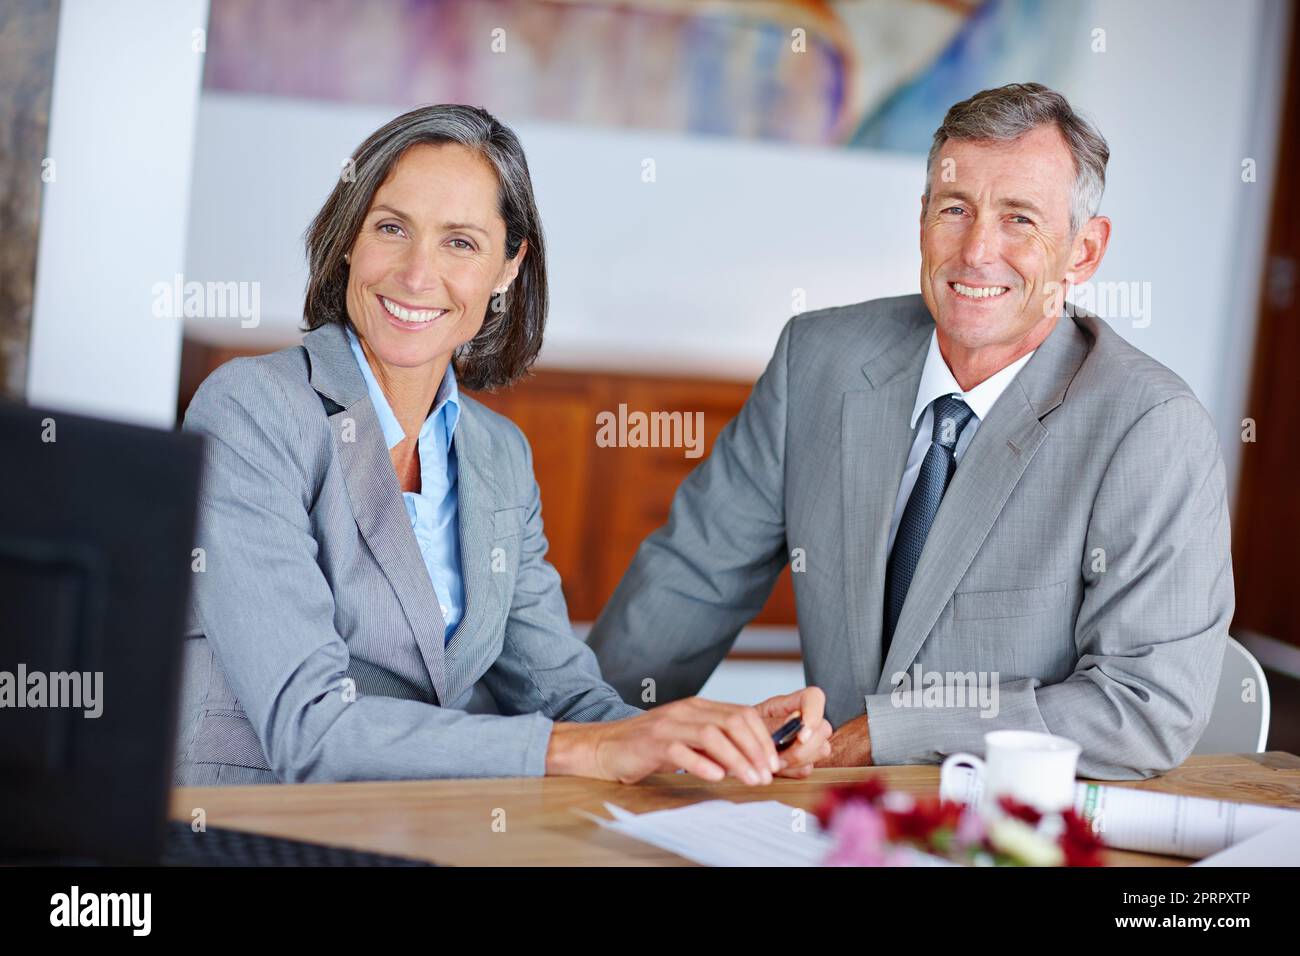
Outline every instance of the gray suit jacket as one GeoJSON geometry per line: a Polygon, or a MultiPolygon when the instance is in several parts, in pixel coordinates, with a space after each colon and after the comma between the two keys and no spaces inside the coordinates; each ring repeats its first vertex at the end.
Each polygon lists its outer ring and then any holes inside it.
{"type": "Polygon", "coordinates": [[[806,677],[828,693],[828,716],[835,727],[865,712],[877,764],[934,762],[955,751],[983,752],[983,733],[1009,727],[1059,733],[1082,744],[1080,773],[1101,778],[1142,777],[1176,766],[1189,754],[1209,717],[1234,604],[1224,472],[1213,423],[1184,382],[1086,312],[1063,317],[982,421],[947,490],[913,579],[886,660],[881,653],[887,535],[913,433],[908,422],[934,323],[919,295],[822,310],[790,320],[748,402],[676,493],[668,523],[645,541],[589,638],[606,678],[630,701],[639,700],[643,679],[654,678],[659,702],[695,693],[764,602],[781,568],[791,559],[806,677]],[[982,676],[998,687],[996,708],[959,696],[956,684],[982,676]],[[901,672],[917,687],[937,678],[955,690],[926,699],[891,693],[901,672]]]}
{"type": "Polygon", "coordinates": [[[597,721],[636,715],[600,677],[592,652],[572,634],[557,572],[545,559],[546,547],[530,447],[516,426],[465,395],[457,431],[459,533],[467,612],[445,649],[443,618],[407,515],[378,419],[342,327],[328,325],[307,334],[303,346],[224,364],[203,383],[186,413],[184,428],[207,436],[197,546],[203,549],[195,576],[186,652],[175,780],[178,785],[486,776],[541,775],[553,721],[597,721]]]}

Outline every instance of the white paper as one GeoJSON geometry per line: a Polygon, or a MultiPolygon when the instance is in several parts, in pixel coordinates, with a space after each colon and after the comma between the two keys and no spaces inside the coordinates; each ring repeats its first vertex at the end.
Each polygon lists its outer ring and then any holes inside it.
{"type": "Polygon", "coordinates": [[[677,808],[634,814],[607,802],[605,806],[615,820],[599,820],[603,826],[707,866],[817,866],[826,857],[833,845],[829,836],[821,831],[812,813],[774,801],[737,803],[721,800],[712,800],[677,808]]]}
{"type": "MultiPolygon", "coordinates": [[[[735,803],[716,799],[672,809],[635,814],[609,803],[603,804],[614,820],[591,817],[603,826],[706,866],[812,867],[821,865],[834,847],[834,839],[820,827],[813,813],[775,801],[735,803]]],[[[903,851],[911,865],[948,866],[950,862],[918,851],[903,851]]]]}
{"type": "Polygon", "coordinates": [[[1300,818],[1271,827],[1267,830],[1191,865],[1196,866],[1300,866],[1300,818]]]}
{"type": "MultiPolygon", "coordinates": [[[[1117,849],[1200,859],[1284,823],[1300,820],[1300,810],[1170,794],[1154,791],[1079,782],[1075,790],[1074,809],[1092,823],[1107,846],[1117,849]]],[[[944,780],[943,797],[977,805],[980,798],[980,785],[974,769],[954,766],[944,780]]]]}

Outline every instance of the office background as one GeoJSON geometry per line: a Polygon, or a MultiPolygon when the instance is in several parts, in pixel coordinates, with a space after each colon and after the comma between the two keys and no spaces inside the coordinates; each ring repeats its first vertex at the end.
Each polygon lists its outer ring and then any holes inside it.
{"type": "MultiPolygon", "coordinates": [[[[594,414],[618,409],[704,411],[709,442],[739,406],[791,313],[916,290],[918,206],[929,136],[950,104],[982,88],[1028,78],[1054,86],[1095,119],[1113,150],[1102,211],[1114,221],[1112,244],[1096,281],[1131,290],[1143,302],[1107,316],[1106,302],[1088,302],[1124,336],[1185,378],[1217,421],[1231,488],[1239,610],[1233,632],[1266,664],[1273,689],[1272,748],[1300,750],[1300,613],[1294,608],[1290,551],[1300,532],[1300,500],[1289,479],[1296,461],[1296,269],[1300,236],[1281,213],[1300,199],[1286,172],[1299,167],[1294,7],[1286,1],[863,0],[735,3],[442,0],[121,0],[7,0],[0,8],[0,75],[16,95],[0,99],[0,172],[6,184],[0,234],[0,380],[9,395],[39,404],[170,427],[205,373],[229,357],[295,343],[306,273],[300,236],[356,143],[388,118],[420,102],[463,101],[486,107],[517,130],[527,152],[549,243],[553,302],[545,347],[533,380],[485,400],[514,417],[534,441],[548,532],[578,629],[598,612],[642,536],[663,520],[673,487],[695,463],[678,449],[597,448],[594,414]],[[256,288],[257,316],[157,316],[154,289],[175,279],[256,288]]],[[[709,691],[750,700],[800,681],[793,603],[785,581],[709,691]]]]}

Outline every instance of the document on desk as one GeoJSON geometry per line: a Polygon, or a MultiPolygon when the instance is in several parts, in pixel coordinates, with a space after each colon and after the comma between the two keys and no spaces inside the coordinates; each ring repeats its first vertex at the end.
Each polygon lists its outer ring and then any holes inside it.
{"type": "Polygon", "coordinates": [[[725,800],[712,800],[677,808],[635,814],[609,803],[604,805],[614,820],[592,817],[603,826],[707,866],[738,866],[804,867],[820,865],[832,848],[832,839],[820,829],[815,817],[807,811],[775,801],[733,803],[725,800]]]}
{"type": "Polygon", "coordinates": [[[1277,825],[1300,819],[1300,811],[1288,808],[1169,794],[1153,791],[1078,783],[1076,791],[1075,809],[1092,822],[1105,843],[1116,848],[1199,859],[1244,841],[1277,825]]]}
{"type": "Polygon", "coordinates": [[[1300,813],[1294,819],[1274,826],[1226,849],[1190,865],[1211,867],[1262,866],[1300,866],[1300,813]]]}

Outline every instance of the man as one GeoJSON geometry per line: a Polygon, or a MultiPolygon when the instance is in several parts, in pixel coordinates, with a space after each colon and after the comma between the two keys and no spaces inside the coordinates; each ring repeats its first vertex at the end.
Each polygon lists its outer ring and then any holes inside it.
{"type": "Polygon", "coordinates": [[[920,216],[921,294],[829,309],[792,318],[746,405],[676,494],[668,523],[646,540],[589,637],[607,679],[631,702],[653,677],[660,702],[695,693],[764,602],[783,564],[791,560],[806,675],[826,692],[833,753],[818,766],[935,762],[956,751],[982,751],[986,731],[1015,728],[1057,733],[1081,743],[1080,775],[1111,779],[1151,776],[1183,762],[1208,722],[1234,604],[1224,472],[1212,421],[1182,379],[1124,341],[1103,320],[1064,304],[1067,290],[1092,278],[1106,251],[1111,222],[1098,214],[1109,150],[1099,133],[1058,94],[1038,84],[1016,84],[980,93],[952,108],[934,136],[920,216]]]}

